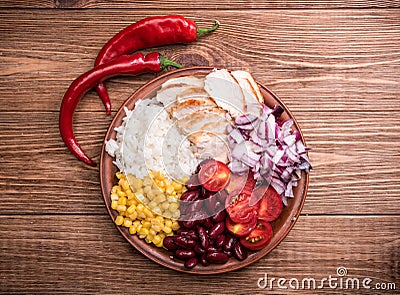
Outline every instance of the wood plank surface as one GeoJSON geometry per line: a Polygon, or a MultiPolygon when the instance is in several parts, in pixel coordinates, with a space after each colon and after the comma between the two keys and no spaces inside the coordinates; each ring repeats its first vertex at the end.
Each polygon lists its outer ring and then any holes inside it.
{"type": "MultiPolygon", "coordinates": [[[[183,13],[205,25],[218,18],[221,22],[221,29],[189,46],[172,46],[158,49],[165,55],[187,66],[206,65],[236,69],[240,68],[249,69],[259,81],[270,87],[293,109],[322,111],[331,110],[400,110],[398,96],[400,92],[400,52],[396,44],[400,44],[399,10],[323,10],[227,12],[223,11],[210,11],[203,18],[194,17],[202,12],[188,11],[183,13]],[[263,24],[259,24],[260,17],[266,20],[263,24]],[[238,24],[237,19],[243,20],[238,24]]],[[[39,10],[1,10],[0,17],[3,21],[0,30],[0,47],[2,54],[0,58],[0,110],[15,111],[46,110],[57,111],[63,94],[71,82],[80,74],[90,69],[99,50],[104,42],[120,29],[144,16],[146,12],[129,11],[124,16],[112,17],[118,10],[94,11],[89,9],[77,14],[73,11],[39,10]],[[10,99],[15,97],[15,88],[18,94],[18,103],[10,103],[10,99]],[[30,96],[37,98],[31,102],[30,96]]],[[[121,102],[136,88],[153,76],[147,75],[138,78],[112,79],[110,94],[114,103],[121,102]]],[[[85,100],[85,110],[102,110],[102,106],[94,95],[85,100]]]]}
{"type": "MultiPolygon", "coordinates": [[[[360,0],[308,1],[303,0],[287,1],[190,1],[181,0],[145,1],[58,0],[54,1],[20,0],[0,0],[0,191],[0,294],[117,294],[289,294],[397,294],[400,287],[400,213],[400,8],[400,1],[364,1],[360,0]],[[285,240],[268,256],[244,269],[216,276],[200,276],[184,275],[158,265],[140,254],[123,239],[108,216],[101,194],[99,182],[99,167],[91,168],[78,161],[68,152],[59,135],[58,118],[61,99],[71,82],[82,73],[90,69],[101,46],[113,35],[126,26],[146,16],[181,13],[204,27],[209,26],[218,18],[222,26],[215,32],[189,45],[176,45],[157,48],[166,56],[187,66],[203,65],[248,70],[261,82],[273,90],[293,112],[305,136],[313,166],[307,198],[300,218],[285,240]],[[320,290],[290,290],[257,288],[257,281],[264,276],[291,279],[337,277],[337,267],[347,267],[347,278],[371,278],[373,283],[396,283],[396,290],[351,290],[333,289],[326,285],[320,290]]],[[[113,106],[112,116],[106,116],[101,102],[94,91],[90,91],[78,106],[74,120],[74,127],[78,141],[97,163],[105,133],[113,116],[128,95],[155,76],[147,74],[136,77],[117,77],[107,83],[113,106]]]]}
{"type": "MultiPolygon", "coordinates": [[[[217,2],[209,1],[194,1],[189,4],[194,9],[247,9],[251,8],[262,9],[302,9],[325,8],[389,8],[400,7],[400,1],[380,0],[324,0],[313,1],[297,0],[292,1],[274,0],[270,1],[250,0],[251,1],[235,0],[230,1],[222,0],[217,2]]],[[[159,1],[143,0],[139,1],[121,0],[106,1],[96,0],[29,0],[0,0],[0,8],[93,8],[109,8],[132,9],[146,9],[150,10],[175,9],[181,9],[186,2],[181,0],[165,0],[159,1]]]]}
{"type": "MultiPolygon", "coordinates": [[[[313,112],[298,112],[296,116],[307,140],[307,145],[312,148],[310,156],[314,169],[311,174],[309,192],[303,213],[309,214],[397,214],[400,210],[400,180],[398,172],[400,168],[400,120],[398,116],[391,118],[384,112],[324,112],[318,115],[318,123],[313,112]]],[[[0,182],[0,188],[4,193],[0,207],[0,214],[15,214],[15,207],[20,207],[17,214],[60,213],[88,213],[97,214],[104,211],[99,184],[98,168],[90,168],[75,159],[68,151],[61,140],[57,124],[58,112],[30,112],[22,117],[15,116],[15,112],[2,112],[0,118],[0,129],[4,130],[0,135],[0,170],[5,172],[0,182]],[[42,204],[39,208],[29,206],[33,199],[42,204]],[[38,169],[43,173],[39,176],[34,174],[38,169]],[[51,203],[46,202],[51,195],[51,203]],[[65,188],[65,181],[70,184],[65,188]],[[23,123],[29,121],[28,127],[23,123]]],[[[80,112],[75,117],[75,127],[77,139],[88,154],[98,162],[103,139],[111,119],[100,113],[80,112]]]]}
{"type": "MultiPolygon", "coordinates": [[[[349,278],[371,278],[374,282],[392,282],[399,283],[399,254],[400,240],[398,236],[400,220],[399,216],[390,216],[350,217],[346,216],[328,217],[301,217],[290,234],[274,251],[256,263],[244,269],[216,276],[199,276],[180,274],[149,261],[126,242],[119,234],[108,216],[49,215],[51,216],[0,216],[0,248],[3,254],[0,266],[0,286],[3,293],[40,293],[44,290],[48,293],[92,294],[97,293],[123,293],[136,294],[139,289],[141,294],[155,294],[154,292],[166,294],[188,294],[188,285],[192,293],[201,294],[244,294],[246,289],[246,294],[282,294],[282,289],[258,289],[257,280],[267,274],[271,277],[296,278],[301,281],[305,277],[313,277],[317,280],[327,276],[338,277],[336,271],[339,266],[347,267],[349,278]],[[7,229],[11,226],[15,230],[11,232],[7,229]]],[[[343,294],[344,290],[334,289],[326,289],[331,294],[343,294]]],[[[310,294],[310,290],[294,290],[303,294],[310,294]]]]}

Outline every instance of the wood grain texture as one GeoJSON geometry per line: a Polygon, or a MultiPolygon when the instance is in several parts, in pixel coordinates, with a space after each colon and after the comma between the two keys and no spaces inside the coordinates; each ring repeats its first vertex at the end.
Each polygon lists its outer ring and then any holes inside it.
{"type": "MultiPolygon", "coordinates": [[[[91,293],[117,293],[154,294],[154,290],[164,294],[188,294],[188,285],[191,293],[214,294],[218,293],[225,294],[253,294],[282,294],[282,290],[262,290],[257,287],[257,280],[266,273],[271,277],[297,278],[301,281],[303,277],[313,277],[317,280],[330,275],[337,277],[336,270],[340,265],[348,268],[348,277],[364,278],[369,277],[375,282],[392,282],[399,283],[399,254],[400,240],[398,236],[400,217],[389,216],[351,217],[346,216],[330,217],[301,217],[287,238],[269,255],[244,269],[216,276],[198,276],[179,274],[149,261],[122,239],[108,216],[50,215],[52,216],[24,216],[0,217],[0,246],[2,253],[0,268],[0,291],[7,293],[33,293],[45,290],[49,293],[91,293]],[[15,231],[9,231],[10,225],[15,231]],[[149,273],[156,274],[148,278],[149,273]],[[332,235],[333,231],[341,234],[332,235]]],[[[328,293],[342,294],[344,290],[332,290],[326,285],[328,293]]],[[[302,294],[310,294],[310,290],[296,290],[302,294]]]]}
{"type": "MultiPolygon", "coordinates": [[[[200,17],[201,11],[186,11],[185,13],[205,25],[218,18],[222,24],[219,30],[193,44],[186,46],[177,45],[158,49],[165,55],[187,66],[200,65],[210,65],[235,69],[242,68],[250,70],[258,80],[271,88],[294,110],[332,111],[381,110],[400,110],[400,102],[398,98],[400,91],[400,52],[397,45],[400,41],[400,10],[335,10],[261,11],[248,12],[209,11],[206,16],[200,17]],[[266,19],[262,25],[259,19],[266,19]]],[[[38,13],[14,10],[0,10],[0,47],[2,54],[0,58],[0,109],[9,111],[44,110],[57,111],[62,96],[71,82],[80,74],[90,69],[99,50],[106,40],[125,26],[143,17],[147,12],[130,11],[120,16],[116,10],[95,11],[88,9],[78,14],[73,11],[42,10],[38,13]],[[10,103],[12,97],[18,103],[10,103]]],[[[112,79],[109,84],[112,101],[117,105],[137,87],[150,79],[152,74],[139,77],[112,79]]],[[[102,110],[102,106],[94,96],[89,96],[83,110],[102,110]]]]}
{"type": "MultiPolygon", "coordinates": [[[[279,1],[185,1],[181,0],[147,1],[102,1],[96,0],[20,1],[0,0],[0,191],[0,294],[55,294],[59,293],[106,294],[126,293],[133,294],[271,294],[294,293],[290,290],[257,288],[257,280],[267,274],[271,277],[295,278],[336,276],[338,266],[345,266],[348,270],[347,277],[372,278],[373,282],[394,282],[400,287],[399,267],[400,225],[400,54],[400,1],[279,1]],[[74,78],[91,68],[101,46],[112,36],[124,27],[146,16],[180,12],[202,26],[208,26],[217,18],[222,24],[220,29],[190,45],[177,45],[159,48],[164,55],[185,65],[205,65],[250,70],[258,80],[272,89],[287,105],[298,121],[306,139],[314,169],[311,174],[309,190],[304,208],[298,222],[288,236],[270,255],[245,269],[217,276],[198,277],[179,274],[151,262],[126,243],[115,228],[104,206],[99,184],[98,168],[91,168],[76,160],[67,150],[60,138],[58,127],[58,114],[61,98],[74,78]]],[[[104,135],[112,117],[107,117],[97,96],[91,90],[79,105],[73,122],[78,142],[98,162],[104,135]]],[[[113,106],[113,115],[126,98],[155,75],[144,75],[134,78],[128,77],[114,78],[107,83],[113,106]]],[[[295,290],[300,294],[332,294],[355,293],[326,287],[322,290],[295,290]]],[[[371,294],[370,290],[357,290],[357,294],[371,294]]],[[[397,290],[382,293],[395,295],[397,290]]]]}
{"type": "MultiPolygon", "coordinates": [[[[189,4],[194,9],[247,9],[251,8],[262,9],[302,9],[325,8],[387,8],[400,7],[400,1],[378,0],[373,1],[361,0],[335,0],[331,1],[327,0],[311,1],[313,2],[302,0],[289,1],[277,0],[270,1],[250,0],[252,1],[236,0],[231,1],[223,0],[218,2],[208,1],[194,1],[189,4]]],[[[0,0],[0,8],[109,8],[162,10],[160,9],[180,9],[185,6],[185,1],[179,0],[165,0],[159,1],[143,0],[139,1],[121,0],[112,1],[92,0],[48,0],[44,1],[36,0],[0,0]]]]}
{"type": "MultiPolygon", "coordinates": [[[[391,118],[384,112],[321,112],[316,123],[314,112],[300,111],[295,113],[307,141],[307,145],[312,148],[310,155],[314,168],[311,174],[309,191],[303,213],[308,214],[397,214],[400,209],[400,178],[398,172],[400,168],[400,121],[399,116],[391,118]]],[[[4,192],[0,206],[0,214],[29,214],[60,213],[97,214],[105,212],[99,185],[98,168],[91,168],[75,159],[66,148],[60,138],[57,122],[58,112],[34,112],[24,113],[23,117],[15,116],[15,112],[0,112],[0,153],[1,157],[0,166],[2,173],[0,180],[0,190],[4,192]],[[43,204],[38,208],[29,205],[34,201],[43,204]],[[36,171],[41,171],[41,175],[36,175],[36,171]],[[47,202],[50,195],[52,202],[47,202]],[[18,206],[18,213],[14,210],[18,206]]],[[[111,118],[101,113],[81,112],[76,114],[74,127],[78,141],[87,153],[98,162],[102,143],[111,118]]]]}

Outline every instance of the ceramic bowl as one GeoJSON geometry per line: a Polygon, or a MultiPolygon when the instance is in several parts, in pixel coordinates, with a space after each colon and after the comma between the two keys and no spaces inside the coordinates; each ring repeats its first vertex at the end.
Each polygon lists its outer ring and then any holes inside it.
{"type": "MultiPolygon", "coordinates": [[[[205,267],[199,264],[192,269],[187,269],[183,266],[183,262],[171,258],[171,253],[162,248],[158,248],[151,244],[147,244],[144,240],[139,239],[138,236],[130,234],[127,228],[120,226],[116,226],[121,235],[138,251],[156,263],[177,271],[196,274],[214,274],[227,272],[245,267],[261,259],[273,250],[288,234],[293,227],[300,214],[305,201],[308,188],[309,177],[308,173],[302,172],[302,177],[294,191],[294,198],[288,200],[288,206],[284,207],[283,211],[278,219],[272,223],[274,234],[269,244],[262,250],[255,252],[250,252],[248,258],[243,261],[239,261],[234,258],[230,258],[228,262],[224,264],[212,264],[205,267]]],[[[168,72],[153,79],[141,87],[130,96],[121,107],[113,119],[106,134],[101,153],[100,164],[100,181],[102,193],[107,210],[113,222],[117,216],[117,212],[111,208],[110,190],[117,182],[115,175],[117,168],[112,162],[113,158],[109,156],[105,150],[105,142],[111,139],[115,139],[116,135],[114,128],[120,126],[125,115],[124,108],[132,109],[138,100],[154,97],[157,91],[165,81],[169,79],[187,75],[192,75],[201,77],[206,75],[214,69],[210,67],[192,67],[168,72]]],[[[266,105],[272,107],[278,103],[285,111],[281,117],[285,120],[291,118],[294,122],[294,126],[300,133],[304,144],[304,139],[299,126],[289,109],[285,105],[281,99],[265,86],[259,83],[266,105]]]]}

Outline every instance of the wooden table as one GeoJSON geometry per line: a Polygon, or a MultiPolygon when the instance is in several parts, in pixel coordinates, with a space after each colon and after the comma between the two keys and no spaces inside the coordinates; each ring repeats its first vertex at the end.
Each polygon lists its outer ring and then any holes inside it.
{"type": "MultiPolygon", "coordinates": [[[[399,272],[400,250],[400,1],[235,1],[137,1],[64,0],[52,1],[1,0],[0,6],[0,293],[66,293],[189,294],[193,293],[216,294],[329,293],[353,293],[384,294],[397,292],[363,289],[363,278],[371,278],[370,287],[400,288],[399,272]],[[259,81],[268,86],[281,97],[297,118],[311,151],[310,155],[314,168],[310,177],[310,187],[302,214],[290,234],[270,255],[241,270],[214,276],[197,276],[181,274],[158,265],[141,255],[121,237],[107,213],[100,192],[98,168],[91,168],[78,161],[69,153],[60,137],[58,129],[58,114],[63,93],[77,76],[90,69],[99,50],[108,39],[124,27],[145,16],[178,13],[194,20],[203,26],[210,26],[215,18],[222,22],[219,30],[191,45],[177,45],[159,48],[163,54],[187,66],[202,65],[250,70],[259,81]],[[330,276],[337,279],[357,278],[360,283],[360,290],[350,289],[331,288],[326,281],[323,289],[308,290],[300,285],[304,278],[313,278],[318,282],[330,276]],[[269,284],[263,289],[265,275],[275,279],[271,288],[269,284]],[[347,276],[340,277],[337,272],[339,267],[347,268],[347,276]],[[279,279],[286,289],[280,289],[277,284],[279,279]],[[291,290],[298,280],[299,290],[291,290]]],[[[103,139],[112,116],[106,116],[100,101],[92,90],[79,105],[74,120],[74,127],[78,140],[86,151],[98,162],[103,139]]],[[[127,97],[137,88],[154,76],[149,74],[134,78],[114,78],[108,84],[114,114],[127,97]]]]}

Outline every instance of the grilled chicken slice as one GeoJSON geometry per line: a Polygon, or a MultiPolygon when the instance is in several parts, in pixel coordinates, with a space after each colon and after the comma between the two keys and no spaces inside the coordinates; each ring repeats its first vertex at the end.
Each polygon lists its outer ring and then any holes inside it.
{"type": "Polygon", "coordinates": [[[210,98],[203,88],[192,87],[186,90],[177,96],[176,104],[172,105],[170,109],[166,110],[171,114],[171,116],[178,120],[183,118],[187,116],[190,116],[197,112],[217,107],[216,103],[210,98]]]}
{"type": "Polygon", "coordinates": [[[187,135],[189,140],[197,147],[197,154],[202,157],[212,157],[226,163],[229,157],[229,148],[228,144],[226,126],[231,123],[227,118],[227,112],[217,107],[202,110],[177,120],[178,127],[187,135]]]}
{"type": "Polygon", "coordinates": [[[170,79],[163,83],[162,88],[166,87],[171,85],[178,86],[188,85],[201,88],[204,88],[204,79],[193,76],[182,76],[184,77],[179,77],[170,79]]]}
{"type": "Polygon", "coordinates": [[[232,117],[236,117],[243,114],[245,111],[245,99],[242,90],[240,86],[234,77],[225,69],[215,70],[206,76],[205,81],[205,89],[210,96],[215,102],[218,106],[228,111],[232,117]]]}
{"type": "Polygon", "coordinates": [[[256,116],[260,116],[262,107],[260,103],[260,99],[262,102],[262,95],[259,88],[257,84],[253,78],[248,72],[242,71],[233,71],[231,73],[241,87],[244,96],[245,102],[245,112],[256,116]]]}

